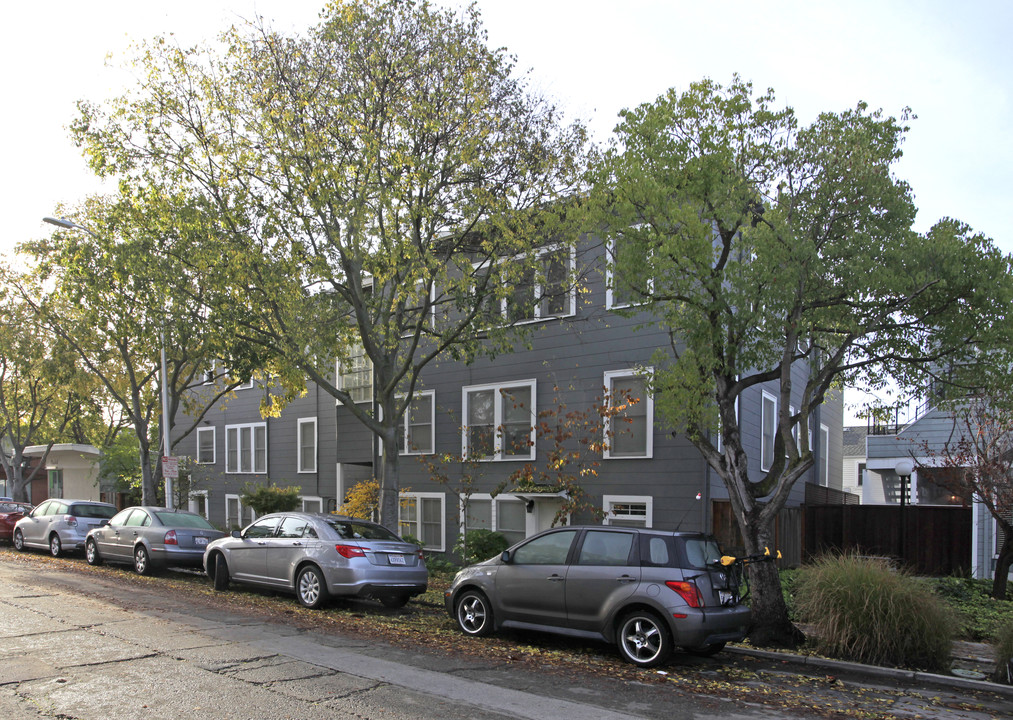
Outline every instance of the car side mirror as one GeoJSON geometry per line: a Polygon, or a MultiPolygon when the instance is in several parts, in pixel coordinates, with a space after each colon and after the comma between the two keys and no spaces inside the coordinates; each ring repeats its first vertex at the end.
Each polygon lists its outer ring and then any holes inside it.
{"type": "Polygon", "coordinates": [[[511,559],[511,555],[509,550],[504,550],[500,556],[501,562],[505,563],[509,563],[511,559]]]}
{"type": "Polygon", "coordinates": [[[100,527],[104,527],[109,525],[110,521],[110,519],[102,519],[100,523],[100,527]]]}
{"type": "Polygon", "coordinates": [[[240,530],[232,530],[230,534],[232,538],[240,539],[242,538],[242,534],[240,530]]]}

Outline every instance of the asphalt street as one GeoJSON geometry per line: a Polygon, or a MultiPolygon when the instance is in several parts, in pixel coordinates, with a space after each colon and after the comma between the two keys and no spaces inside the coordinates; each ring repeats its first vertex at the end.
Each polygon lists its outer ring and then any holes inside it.
{"type": "MultiPolygon", "coordinates": [[[[844,674],[828,683],[825,668],[817,671],[820,687],[837,709],[778,707],[741,699],[694,694],[689,685],[591,677],[579,682],[470,657],[456,657],[424,649],[407,651],[365,638],[322,633],[194,601],[184,595],[167,593],[155,578],[140,590],[96,574],[0,561],[0,718],[103,720],[151,718],[352,718],[415,719],[498,718],[567,719],[674,718],[719,720],[797,717],[882,717],[967,719],[1005,718],[1013,714],[1011,697],[937,687],[897,690],[897,680],[844,674]],[[864,698],[851,714],[838,697],[849,692],[864,698]]],[[[752,659],[757,664],[743,674],[743,683],[795,686],[799,670],[784,662],[752,659]]],[[[718,661],[692,672],[705,677],[722,663],[718,661]]],[[[741,661],[724,652],[726,665],[741,661]]]]}

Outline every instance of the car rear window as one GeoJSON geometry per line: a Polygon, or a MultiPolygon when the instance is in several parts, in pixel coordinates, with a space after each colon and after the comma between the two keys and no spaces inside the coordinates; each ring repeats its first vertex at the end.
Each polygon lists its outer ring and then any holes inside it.
{"type": "Polygon", "coordinates": [[[693,568],[705,569],[719,562],[721,557],[721,552],[719,547],[717,541],[712,538],[687,538],[685,541],[685,550],[688,562],[693,568]]]}
{"type": "Polygon", "coordinates": [[[187,513],[163,512],[156,512],[155,515],[162,524],[171,527],[200,529],[209,530],[214,528],[206,519],[199,515],[187,513]]]}
{"type": "Polygon", "coordinates": [[[88,518],[110,519],[117,513],[117,509],[111,506],[92,504],[76,504],[70,507],[69,514],[77,517],[88,518]]]}
{"type": "Polygon", "coordinates": [[[389,530],[380,525],[351,521],[345,521],[337,519],[326,519],[327,523],[334,528],[342,539],[358,539],[392,541],[402,541],[399,537],[389,530]]]}

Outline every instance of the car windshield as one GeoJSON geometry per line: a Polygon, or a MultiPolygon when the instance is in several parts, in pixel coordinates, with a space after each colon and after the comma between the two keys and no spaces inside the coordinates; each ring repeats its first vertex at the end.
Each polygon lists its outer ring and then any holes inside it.
{"type": "Polygon", "coordinates": [[[108,519],[112,518],[118,511],[114,506],[110,506],[93,504],[75,504],[70,509],[70,513],[76,517],[108,519]]]}
{"type": "Polygon", "coordinates": [[[342,539],[359,539],[370,540],[401,541],[401,538],[382,526],[368,523],[335,519],[327,519],[327,523],[336,530],[342,539]]]}
{"type": "Polygon", "coordinates": [[[686,540],[685,547],[688,562],[695,568],[704,569],[720,561],[721,553],[717,541],[712,538],[691,538],[686,540]]]}
{"type": "Polygon", "coordinates": [[[199,515],[188,513],[166,512],[155,512],[154,514],[162,524],[169,527],[211,530],[215,529],[206,519],[199,515]]]}
{"type": "Polygon", "coordinates": [[[33,509],[31,505],[14,502],[0,502],[0,512],[22,512],[26,513],[33,509]]]}

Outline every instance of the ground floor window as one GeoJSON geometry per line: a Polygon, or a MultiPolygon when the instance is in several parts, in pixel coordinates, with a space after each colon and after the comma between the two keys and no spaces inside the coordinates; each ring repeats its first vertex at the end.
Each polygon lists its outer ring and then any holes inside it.
{"type": "Polygon", "coordinates": [[[603,509],[606,515],[603,524],[609,525],[631,527],[652,527],[653,498],[649,496],[629,496],[605,495],[603,499],[603,509]]]}
{"type": "Polygon", "coordinates": [[[301,496],[302,510],[303,512],[316,513],[323,513],[323,499],[319,496],[301,496]]]}
{"type": "Polygon", "coordinates": [[[255,519],[255,512],[241,503],[240,496],[236,494],[225,494],[226,505],[225,510],[225,522],[226,530],[241,529],[251,522],[255,519]]]}
{"type": "Polygon", "coordinates": [[[474,494],[466,499],[462,497],[462,524],[467,530],[486,529],[498,532],[505,537],[509,546],[526,538],[525,502],[517,498],[509,497],[493,497],[488,494],[474,494]]]}
{"type": "Polygon", "coordinates": [[[210,519],[208,507],[208,494],[206,489],[199,491],[195,491],[190,493],[188,501],[188,510],[202,516],[206,519],[210,519]]]}
{"type": "Polygon", "coordinates": [[[401,493],[399,507],[399,531],[402,536],[411,535],[422,543],[424,549],[441,552],[445,551],[445,528],[444,493],[401,493]]]}

